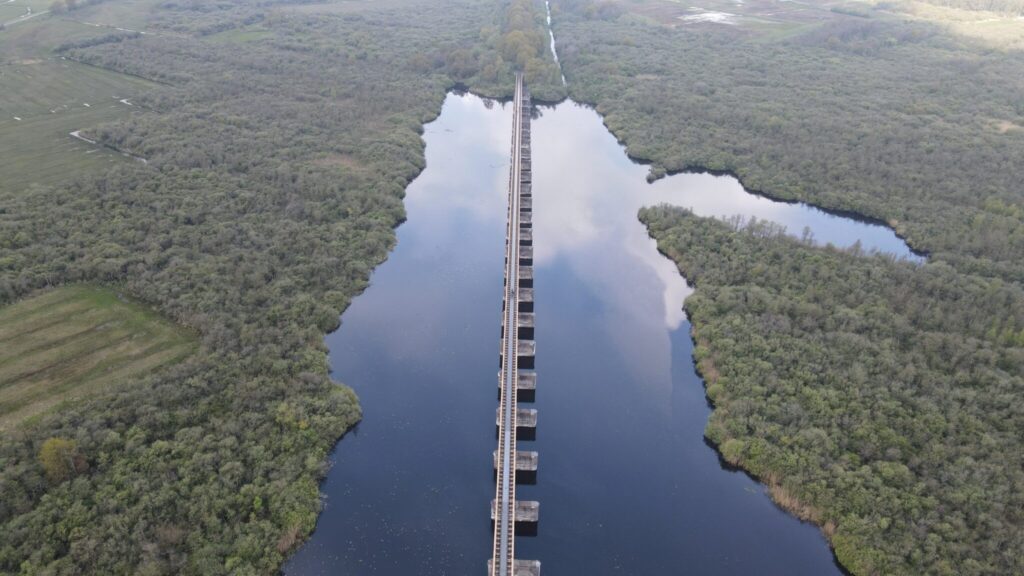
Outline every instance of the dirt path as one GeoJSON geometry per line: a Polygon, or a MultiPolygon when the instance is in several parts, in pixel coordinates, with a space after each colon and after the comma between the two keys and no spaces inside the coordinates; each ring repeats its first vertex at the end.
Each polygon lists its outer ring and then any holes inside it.
{"type": "MultiPolygon", "coordinates": [[[[10,21],[2,23],[6,27],[21,23],[29,20],[38,16],[44,15],[49,13],[49,10],[45,10],[40,12],[32,12],[30,7],[25,15],[10,21]]],[[[9,0],[8,4],[9,3],[14,1],[13,0],[9,0]]]]}

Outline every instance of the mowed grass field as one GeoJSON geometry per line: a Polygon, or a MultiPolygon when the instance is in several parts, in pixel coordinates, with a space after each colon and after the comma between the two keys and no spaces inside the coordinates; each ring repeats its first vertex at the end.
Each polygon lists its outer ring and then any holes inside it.
{"type": "Polygon", "coordinates": [[[153,84],[142,79],[64,60],[52,51],[63,41],[110,33],[107,29],[46,15],[0,32],[0,193],[21,193],[36,185],[58,185],[83,174],[101,171],[115,163],[135,161],[114,151],[76,139],[69,133],[91,128],[105,122],[116,120],[137,112],[137,108],[123,102],[151,89],[153,84]]]}
{"type": "Polygon", "coordinates": [[[963,37],[984,42],[992,47],[1007,50],[1024,50],[1024,17],[976,10],[955,9],[917,0],[630,0],[608,0],[637,15],[674,28],[705,28],[726,27],[756,34],[765,41],[781,41],[833,21],[857,21],[913,18],[942,26],[963,37]]]}
{"type": "Polygon", "coordinates": [[[45,185],[59,184],[85,172],[102,169],[118,162],[133,161],[114,151],[74,138],[71,133],[121,118],[132,113],[131,107],[118,101],[138,93],[143,81],[63,60],[50,60],[3,67],[0,71],[0,175],[0,189],[19,193],[34,184],[45,185]]]}
{"type": "Polygon", "coordinates": [[[0,23],[8,24],[31,15],[47,11],[52,4],[52,1],[44,0],[0,0],[0,23]]]}
{"type": "Polygon", "coordinates": [[[31,417],[53,408],[63,402],[70,402],[148,374],[157,369],[182,360],[195,351],[198,342],[194,334],[160,316],[148,308],[120,297],[113,291],[92,286],[72,286],[51,290],[0,309],[0,430],[7,429],[31,417]]]}

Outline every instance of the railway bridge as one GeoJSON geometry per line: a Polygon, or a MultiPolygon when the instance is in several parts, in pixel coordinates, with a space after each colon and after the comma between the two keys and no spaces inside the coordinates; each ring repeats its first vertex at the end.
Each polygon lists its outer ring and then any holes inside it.
{"type": "Polygon", "coordinates": [[[520,407],[520,401],[532,400],[537,375],[533,372],[535,355],[533,293],[532,182],[530,152],[530,121],[531,101],[521,73],[516,73],[506,242],[504,298],[502,318],[499,384],[500,398],[497,413],[498,447],[494,455],[496,487],[490,513],[494,524],[493,555],[488,564],[488,576],[539,576],[540,561],[515,559],[516,523],[536,523],[539,518],[539,502],[516,501],[516,472],[536,473],[538,453],[517,450],[517,431],[527,432],[535,430],[537,417],[536,409],[520,407]]]}

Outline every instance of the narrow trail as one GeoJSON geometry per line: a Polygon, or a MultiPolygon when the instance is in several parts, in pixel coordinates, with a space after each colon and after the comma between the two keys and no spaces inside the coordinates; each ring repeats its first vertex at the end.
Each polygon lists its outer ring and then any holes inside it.
{"type": "Polygon", "coordinates": [[[555,62],[559,69],[562,85],[566,86],[567,82],[561,66],[557,51],[556,42],[552,26],[552,18],[549,0],[545,0],[546,16],[546,22],[550,40],[550,48],[555,62]]]}
{"type": "Polygon", "coordinates": [[[81,141],[97,147],[97,149],[102,149],[104,148],[118,153],[125,157],[135,160],[144,164],[148,164],[148,160],[145,158],[108,145],[86,137],[82,135],[80,129],[69,133],[70,136],[81,141]]]}
{"type": "Polygon", "coordinates": [[[29,20],[38,16],[45,15],[51,12],[48,10],[37,12],[32,12],[31,8],[29,8],[26,14],[17,18],[13,20],[9,21],[3,23],[4,27],[12,26],[29,20]]]}

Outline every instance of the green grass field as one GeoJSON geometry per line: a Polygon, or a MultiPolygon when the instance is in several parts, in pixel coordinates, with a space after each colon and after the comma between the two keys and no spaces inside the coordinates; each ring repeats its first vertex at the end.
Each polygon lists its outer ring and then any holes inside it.
{"type": "Polygon", "coordinates": [[[54,47],[65,41],[110,33],[108,29],[46,15],[0,32],[0,176],[0,192],[19,193],[34,184],[54,185],[91,171],[100,171],[114,163],[134,161],[111,150],[76,139],[69,134],[130,115],[138,109],[122,102],[151,89],[153,85],[145,80],[62,59],[53,52],[54,47]]]}
{"type": "MultiPolygon", "coordinates": [[[[637,0],[609,0],[634,14],[671,27],[711,28],[725,26],[758,34],[763,40],[768,42],[784,40],[832,21],[861,18],[878,20],[911,18],[939,25],[960,36],[985,43],[992,47],[1007,50],[1024,50],[1024,18],[1006,14],[946,7],[919,0],[637,0]],[[694,17],[715,13],[725,17],[720,21],[702,21],[694,17]]],[[[341,7],[358,5],[355,1],[336,4],[341,7]]],[[[312,10],[319,4],[302,5],[312,10]]]]}
{"type": "Polygon", "coordinates": [[[9,24],[32,14],[38,14],[47,11],[52,3],[52,1],[42,0],[0,0],[0,23],[9,24]]]}
{"type": "MultiPolygon", "coordinates": [[[[938,24],[961,36],[978,40],[990,46],[1005,50],[1024,50],[1024,17],[983,11],[958,9],[912,0],[897,0],[883,5],[888,9],[913,18],[938,24]]],[[[883,4],[880,0],[873,0],[878,4],[883,4]]]]}
{"type": "MultiPolygon", "coordinates": [[[[71,133],[130,116],[139,109],[127,103],[155,85],[142,79],[63,59],[54,49],[62,43],[109,34],[112,27],[140,25],[145,8],[155,0],[127,0],[78,10],[72,15],[43,14],[0,30],[0,194],[28,194],[34,185],[60,185],[88,173],[99,173],[114,163],[135,161],[106,148],[73,137],[71,133]]],[[[8,428],[64,402],[75,400],[184,358],[197,347],[192,335],[141,306],[120,299],[110,291],[87,286],[54,290],[0,310],[0,429],[8,428]]],[[[30,6],[35,14],[47,9],[50,3],[39,0],[0,1],[0,22],[25,13],[30,6]]]]}
{"type": "Polygon", "coordinates": [[[77,400],[184,359],[196,349],[197,343],[194,335],[139,304],[123,299],[110,290],[88,286],[72,286],[52,290],[0,309],[0,431],[67,401],[77,400]]]}
{"type": "Polygon", "coordinates": [[[34,184],[58,184],[85,172],[102,169],[114,163],[132,161],[109,149],[74,138],[70,133],[124,117],[132,113],[132,107],[119,101],[149,88],[147,83],[142,80],[63,60],[45,60],[0,67],[0,175],[0,191],[18,192],[34,184]]]}
{"type": "Polygon", "coordinates": [[[102,2],[68,14],[65,17],[93,24],[98,24],[103,26],[143,31],[147,29],[147,17],[152,11],[154,6],[160,3],[160,0],[118,0],[114,2],[102,2]]]}

